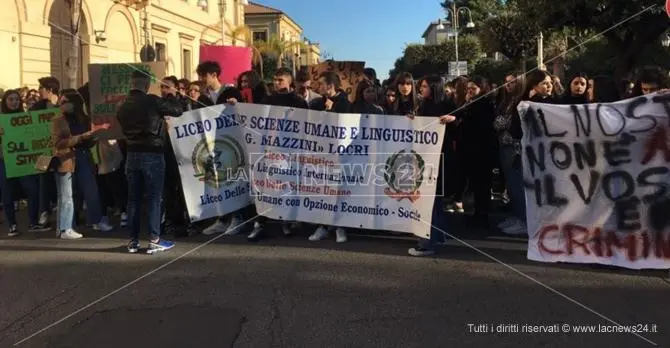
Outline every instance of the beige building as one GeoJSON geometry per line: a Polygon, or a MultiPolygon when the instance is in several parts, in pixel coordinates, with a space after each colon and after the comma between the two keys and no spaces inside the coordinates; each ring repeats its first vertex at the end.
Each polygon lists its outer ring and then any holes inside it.
{"type": "MultiPolygon", "coordinates": [[[[232,44],[230,33],[234,28],[244,25],[244,7],[248,1],[241,0],[83,0],[79,34],[81,45],[79,57],[80,66],[78,84],[88,81],[87,63],[122,63],[139,62],[139,51],[147,43],[155,45],[158,60],[167,61],[167,74],[195,79],[195,68],[199,60],[199,44],[232,44]]],[[[72,36],[69,31],[70,26],[69,13],[65,0],[0,0],[0,8],[4,9],[0,14],[0,50],[3,54],[3,67],[0,71],[0,88],[14,88],[26,85],[36,87],[38,78],[49,75],[57,77],[63,86],[67,87],[67,72],[72,36]]],[[[237,38],[237,45],[245,45],[244,38],[237,38]]]]}
{"type": "Polygon", "coordinates": [[[424,32],[422,36],[424,40],[424,44],[429,45],[436,45],[453,39],[455,33],[450,21],[440,20],[430,23],[424,32]],[[442,28],[440,28],[440,24],[442,24],[442,28]]]}
{"type": "Polygon", "coordinates": [[[315,65],[321,63],[321,52],[319,43],[315,42],[307,41],[307,46],[303,50],[302,48],[299,61],[301,66],[311,65],[315,65]]]}
{"type": "MultiPolygon", "coordinates": [[[[251,32],[253,42],[266,41],[274,35],[284,41],[303,41],[303,28],[283,11],[253,2],[249,2],[249,5],[245,6],[245,23],[249,28],[251,32]]],[[[320,49],[318,43],[310,43],[305,40],[306,47],[303,49],[296,47],[292,50],[293,57],[298,65],[307,65],[318,64],[320,57],[320,49]]]]}

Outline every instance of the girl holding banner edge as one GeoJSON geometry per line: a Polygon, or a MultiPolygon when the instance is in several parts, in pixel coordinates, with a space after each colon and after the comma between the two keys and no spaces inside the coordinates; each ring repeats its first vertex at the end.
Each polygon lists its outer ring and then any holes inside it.
{"type": "MultiPolygon", "coordinates": [[[[445,134],[451,128],[457,124],[458,119],[454,116],[449,114],[456,110],[456,105],[449,99],[446,96],[444,92],[444,82],[441,76],[434,75],[430,75],[421,80],[419,91],[421,96],[421,101],[415,113],[420,116],[439,117],[441,124],[445,125],[445,134]]],[[[430,234],[430,239],[420,239],[417,246],[408,250],[409,255],[414,256],[429,256],[435,254],[437,245],[444,242],[444,236],[447,228],[444,220],[443,201],[444,195],[442,182],[444,170],[444,156],[447,152],[446,147],[450,143],[443,141],[438,171],[436,192],[433,205],[430,234]]]]}

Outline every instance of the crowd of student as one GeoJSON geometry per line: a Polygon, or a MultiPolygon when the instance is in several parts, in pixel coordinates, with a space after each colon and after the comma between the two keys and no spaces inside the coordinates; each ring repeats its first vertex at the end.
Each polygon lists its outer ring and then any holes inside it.
{"type": "MultiPolygon", "coordinates": [[[[15,201],[26,197],[31,232],[49,230],[50,213],[57,211],[56,230],[59,238],[78,239],[79,212],[85,212],[86,222],[95,230],[108,231],[113,229],[107,212],[119,213],[121,226],[129,225],[132,233],[128,251],[139,251],[140,214],[142,199],[146,196],[150,236],[149,251],[168,250],[175,244],[164,239],[161,235],[187,236],[196,232],[188,220],[175,154],[168,140],[165,116],[180,116],[182,112],[218,104],[242,102],[329,111],[387,115],[436,117],[436,121],[447,125],[434,205],[430,239],[421,239],[418,246],[408,251],[413,256],[432,255],[444,237],[444,212],[464,212],[463,197],[467,191],[473,195],[474,208],[466,223],[473,228],[488,228],[494,167],[500,169],[514,213],[497,227],[509,234],[526,234],[524,193],[520,162],[521,123],[516,108],[519,102],[526,100],[547,103],[577,104],[611,102],[668,88],[668,73],[658,68],[644,68],[633,82],[620,83],[606,77],[590,77],[581,72],[568,78],[565,90],[558,78],[542,70],[506,75],[503,87],[496,88],[486,78],[462,76],[448,82],[436,74],[416,79],[410,73],[401,73],[381,84],[373,69],[365,69],[365,79],[357,85],[352,103],[343,90],[337,73],[328,72],[320,75],[319,91],[313,90],[307,72],[299,72],[295,78],[289,69],[278,69],[271,85],[266,85],[254,70],[240,74],[236,86],[223,86],[219,80],[221,69],[218,63],[209,61],[197,66],[198,82],[169,76],[162,80],[160,96],[147,95],[151,79],[139,71],[132,74],[133,86],[126,100],[118,109],[118,119],[125,136],[125,140],[108,140],[99,138],[100,131],[109,128],[109,124],[93,125],[90,118],[90,96],[87,84],[78,89],[60,89],[59,81],[51,76],[40,79],[38,91],[25,89],[5,91],[1,105],[3,114],[59,107],[63,115],[52,120],[53,159],[45,173],[7,179],[3,160],[0,176],[0,189],[10,237],[22,233],[16,224],[15,201]],[[446,170],[449,174],[442,188],[442,175],[446,170]],[[94,162],[94,149],[99,160],[94,162]]],[[[265,235],[268,218],[255,217],[256,212],[250,207],[218,218],[201,233],[234,235],[242,232],[245,219],[256,218],[247,239],[257,241],[265,235]]],[[[308,240],[319,241],[334,232],[338,243],[347,241],[346,229],[336,226],[315,226],[308,240]]],[[[291,235],[299,223],[285,221],[280,224],[283,235],[291,235]]]]}

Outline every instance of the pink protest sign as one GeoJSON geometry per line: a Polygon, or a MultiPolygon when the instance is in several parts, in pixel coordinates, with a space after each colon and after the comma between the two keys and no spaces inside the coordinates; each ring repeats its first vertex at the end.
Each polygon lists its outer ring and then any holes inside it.
{"type": "Polygon", "coordinates": [[[251,70],[252,66],[251,59],[252,55],[251,48],[247,47],[227,46],[205,45],[200,45],[200,62],[209,61],[209,60],[218,62],[223,70],[220,79],[221,83],[228,84],[235,84],[238,76],[245,71],[251,70]]]}

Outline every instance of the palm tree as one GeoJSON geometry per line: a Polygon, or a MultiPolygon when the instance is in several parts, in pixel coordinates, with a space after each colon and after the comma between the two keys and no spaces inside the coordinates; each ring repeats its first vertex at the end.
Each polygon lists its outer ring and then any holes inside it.
{"type": "Polygon", "coordinates": [[[253,43],[256,47],[258,51],[261,55],[265,54],[277,58],[277,67],[278,69],[282,67],[282,63],[287,53],[289,54],[298,50],[305,49],[307,45],[301,41],[287,41],[280,39],[277,35],[273,35],[266,41],[259,42],[257,43],[253,43]]]}
{"type": "Polygon", "coordinates": [[[251,36],[251,29],[246,25],[242,25],[234,27],[230,26],[226,20],[227,34],[231,36],[232,40],[232,46],[236,46],[238,40],[242,40],[247,46],[252,41],[251,36]]]}

